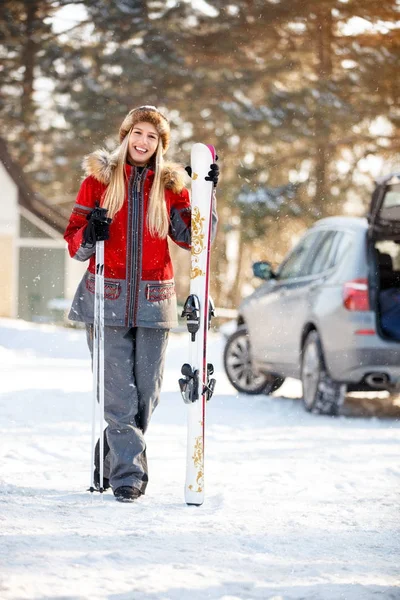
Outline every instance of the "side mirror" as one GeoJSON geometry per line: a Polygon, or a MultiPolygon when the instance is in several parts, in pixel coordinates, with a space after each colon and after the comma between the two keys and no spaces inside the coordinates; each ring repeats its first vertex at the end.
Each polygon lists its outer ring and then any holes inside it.
{"type": "Polygon", "coordinates": [[[254,276],[263,280],[267,281],[271,279],[275,278],[275,274],[270,263],[266,261],[259,261],[254,263],[252,267],[254,276]]]}

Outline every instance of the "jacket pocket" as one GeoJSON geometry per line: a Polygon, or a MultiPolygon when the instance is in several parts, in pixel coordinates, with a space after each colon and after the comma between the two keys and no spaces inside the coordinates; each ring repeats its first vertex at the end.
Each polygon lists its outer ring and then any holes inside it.
{"type": "Polygon", "coordinates": [[[168,283],[147,284],[145,290],[146,299],[150,302],[158,302],[169,299],[175,295],[175,285],[172,281],[168,283]]]}
{"type": "MultiPolygon", "coordinates": [[[[108,280],[104,279],[104,299],[114,300],[118,299],[121,293],[121,284],[112,280],[108,280]]],[[[86,287],[88,291],[94,294],[95,292],[95,276],[91,274],[86,278],[86,287]]]]}

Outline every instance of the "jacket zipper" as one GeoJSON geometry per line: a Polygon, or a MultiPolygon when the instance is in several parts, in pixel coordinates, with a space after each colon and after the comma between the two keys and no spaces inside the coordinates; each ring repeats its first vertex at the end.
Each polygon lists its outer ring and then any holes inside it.
{"type": "Polygon", "coordinates": [[[138,195],[140,191],[141,176],[142,177],[143,172],[138,174],[137,178],[136,191],[138,195]]]}
{"type": "Polygon", "coordinates": [[[147,169],[144,169],[140,174],[136,171],[132,188],[133,190],[133,196],[132,200],[133,204],[132,217],[132,237],[135,237],[132,241],[132,251],[133,257],[131,271],[131,290],[129,302],[132,313],[131,319],[133,328],[136,326],[136,322],[138,303],[138,299],[140,280],[139,263],[141,255],[141,242],[142,232],[141,230],[143,226],[142,221],[140,217],[142,208],[140,204],[140,196],[142,180],[146,174],[147,169]]]}

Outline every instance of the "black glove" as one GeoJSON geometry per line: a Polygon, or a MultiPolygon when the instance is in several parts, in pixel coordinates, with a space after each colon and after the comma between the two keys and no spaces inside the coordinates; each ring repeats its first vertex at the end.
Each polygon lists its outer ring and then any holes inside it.
{"type": "Polygon", "coordinates": [[[109,239],[109,226],[111,222],[111,219],[106,217],[107,210],[96,206],[87,216],[88,224],[83,235],[83,247],[94,247],[97,241],[104,241],[109,239]]]}
{"type": "Polygon", "coordinates": [[[214,189],[216,187],[218,183],[219,173],[219,169],[218,164],[214,163],[210,165],[210,170],[207,177],[206,176],[204,180],[213,182],[214,189]]]}
{"type": "MultiPolygon", "coordinates": [[[[217,186],[219,175],[219,169],[218,164],[214,163],[210,165],[210,170],[207,177],[205,177],[206,182],[207,181],[212,181],[215,187],[217,186]]],[[[192,170],[191,166],[187,166],[186,165],[185,170],[191,178],[192,175],[192,170]]],[[[216,160],[218,160],[218,156],[216,156],[216,160]]]]}

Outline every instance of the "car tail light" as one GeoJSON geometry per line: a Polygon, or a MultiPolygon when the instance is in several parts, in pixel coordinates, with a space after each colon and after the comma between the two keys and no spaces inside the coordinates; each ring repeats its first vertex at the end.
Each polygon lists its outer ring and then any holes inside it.
{"type": "Polygon", "coordinates": [[[354,331],[355,335],[375,335],[376,333],[377,332],[373,329],[362,329],[354,331]]]}
{"type": "Polygon", "coordinates": [[[345,283],[343,290],[343,304],[346,309],[352,311],[366,311],[370,310],[368,288],[368,280],[359,278],[345,283]]]}

